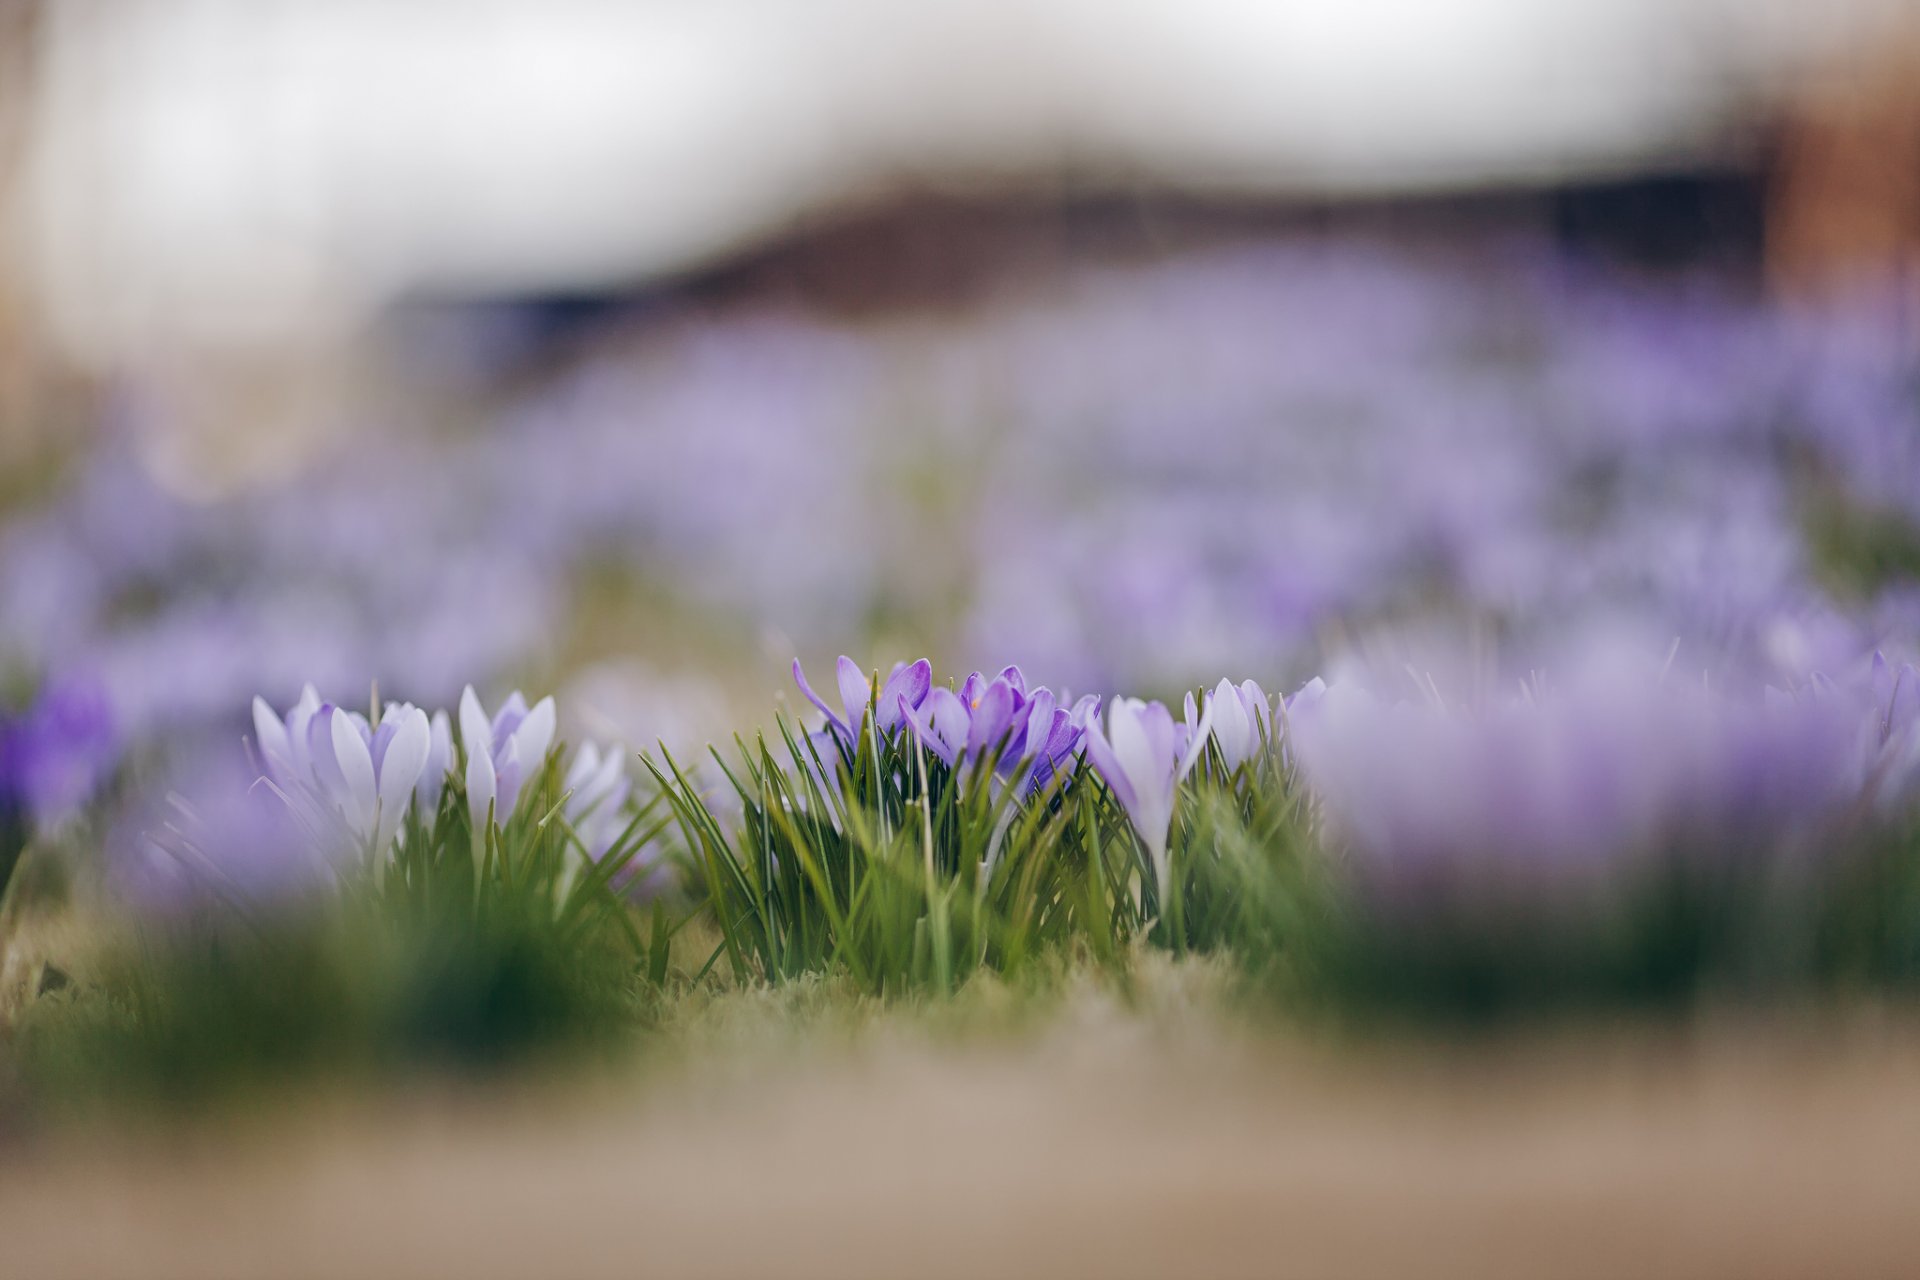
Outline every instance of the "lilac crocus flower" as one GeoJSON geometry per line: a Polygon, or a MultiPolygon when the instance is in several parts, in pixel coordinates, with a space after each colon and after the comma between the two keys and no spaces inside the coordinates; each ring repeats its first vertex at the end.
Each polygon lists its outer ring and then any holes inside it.
{"type": "Polygon", "coordinates": [[[1105,733],[1096,719],[1088,724],[1085,738],[1089,757],[1127,814],[1147,850],[1162,904],[1166,903],[1171,881],[1168,852],[1177,786],[1193,766],[1205,744],[1214,709],[1207,707],[1182,751],[1179,728],[1164,704],[1118,697],[1108,704],[1105,733]]]}
{"type": "MultiPolygon", "coordinates": [[[[1228,770],[1232,771],[1258,756],[1271,740],[1271,701],[1257,683],[1250,678],[1237,686],[1223,678],[1215,689],[1203,695],[1206,711],[1211,719],[1213,740],[1228,770]]],[[[1185,704],[1185,722],[1193,739],[1202,737],[1195,731],[1198,721],[1194,696],[1189,692],[1185,704]]]]}
{"type": "Polygon", "coordinates": [[[845,715],[838,714],[817,695],[805,678],[799,658],[794,659],[792,670],[795,681],[806,698],[827,717],[827,725],[842,742],[851,745],[859,733],[871,701],[874,708],[874,727],[880,734],[895,732],[903,722],[901,707],[918,708],[928,695],[931,684],[931,666],[926,659],[896,665],[876,697],[872,679],[850,658],[843,655],[838,660],[835,673],[845,715]]]}
{"type": "Polygon", "coordinates": [[[431,728],[426,713],[408,703],[387,703],[377,727],[360,715],[320,701],[310,685],[283,719],[276,716],[262,698],[255,697],[253,713],[258,744],[267,774],[296,804],[309,801],[338,816],[357,842],[367,846],[377,858],[389,851],[427,762],[431,748],[431,728]]]}
{"type": "Polygon", "coordinates": [[[590,858],[597,861],[608,853],[627,825],[626,803],[632,788],[624,770],[625,746],[616,743],[603,753],[595,743],[585,741],[579,748],[565,778],[565,788],[570,793],[563,812],[590,858]]]}
{"type": "Polygon", "coordinates": [[[471,684],[462,693],[459,712],[461,735],[467,758],[466,793],[476,828],[485,821],[491,807],[495,823],[503,826],[514,811],[525,781],[544,761],[556,729],[556,711],[552,697],[543,698],[530,709],[519,691],[512,692],[490,720],[486,715],[471,684]]]}

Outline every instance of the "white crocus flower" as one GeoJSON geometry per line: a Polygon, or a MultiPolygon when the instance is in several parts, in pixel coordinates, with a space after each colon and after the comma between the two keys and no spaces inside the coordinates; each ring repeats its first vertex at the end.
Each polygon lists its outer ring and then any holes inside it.
{"type": "Polygon", "coordinates": [[[1167,900],[1171,880],[1168,849],[1178,784],[1191,769],[1204,746],[1214,712],[1210,704],[1190,733],[1183,752],[1178,728],[1164,704],[1117,697],[1108,704],[1106,732],[1097,719],[1090,721],[1086,733],[1087,755],[1123,807],[1144,844],[1155,875],[1162,910],[1167,900]]]}
{"type": "Polygon", "coordinates": [[[504,826],[513,813],[526,779],[542,765],[554,737],[557,715],[552,697],[543,698],[530,709],[518,691],[511,694],[492,718],[487,717],[471,685],[463,691],[459,711],[461,738],[467,757],[467,797],[476,828],[486,820],[490,805],[496,824],[504,826]]]}
{"type": "MultiPolygon", "coordinates": [[[[1204,695],[1205,708],[1211,719],[1212,738],[1228,771],[1234,770],[1260,754],[1270,740],[1272,709],[1271,701],[1257,683],[1250,679],[1237,686],[1223,678],[1214,689],[1204,695]]],[[[1190,694],[1186,698],[1185,722],[1203,742],[1205,736],[1197,732],[1195,698],[1190,694]]]]}
{"type": "Polygon", "coordinates": [[[566,776],[565,785],[570,794],[566,804],[565,815],[587,853],[595,862],[604,857],[624,830],[628,820],[625,809],[631,786],[624,772],[625,746],[617,743],[602,753],[594,743],[586,742],[581,745],[566,776]]]}
{"type": "Polygon", "coordinates": [[[256,733],[267,776],[286,793],[337,815],[355,839],[379,857],[389,852],[431,751],[431,726],[424,712],[408,703],[388,703],[377,727],[363,716],[320,701],[310,685],[283,719],[275,716],[264,700],[256,697],[253,708],[256,733]]]}

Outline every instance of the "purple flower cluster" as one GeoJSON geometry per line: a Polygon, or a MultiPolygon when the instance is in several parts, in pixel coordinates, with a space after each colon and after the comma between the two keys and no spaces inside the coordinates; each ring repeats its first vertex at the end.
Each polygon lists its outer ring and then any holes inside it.
{"type": "Polygon", "coordinates": [[[1536,906],[1557,896],[1591,905],[1633,870],[1673,864],[1779,869],[1832,850],[1816,840],[1877,789],[1888,803],[1910,803],[1915,792],[1904,766],[1914,744],[1911,722],[1889,727],[1887,697],[1876,699],[1865,679],[1810,681],[1793,693],[1773,688],[1763,696],[1717,687],[1699,675],[1615,652],[1602,653],[1509,693],[1450,698],[1431,680],[1402,687],[1362,675],[1341,679],[1289,704],[1287,733],[1324,822],[1351,855],[1348,866],[1378,902],[1414,915],[1432,915],[1458,894],[1478,908],[1515,900],[1536,906]]]}
{"type": "Polygon", "coordinates": [[[843,713],[837,713],[809,686],[798,658],[793,662],[793,676],[802,693],[827,719],[823,730],[848,749],[856,748],[859,734],[867,728],[889,737],[904,729],[949,768],[967,771],[989,764],[1001,780],[1021,779],[1028,794],[1038,791],[1074,760],[1100,701],[1090,694],[1067,706],[1048,687],[1030,686],[1019,666],[1009,665],[990,678],[976,670],[955,690],[933,685],[930,661],[897,664],[883,684],[862,674],[858,664],[843,654],[835,667],[843,713]]]}

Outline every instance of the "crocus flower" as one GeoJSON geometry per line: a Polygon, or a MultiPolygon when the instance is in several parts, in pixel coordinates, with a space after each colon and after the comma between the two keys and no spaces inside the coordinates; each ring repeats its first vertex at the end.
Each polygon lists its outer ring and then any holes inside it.
{"type": "Polygon", "coordinates": [[[871,701],[874,709],[874,728],[882,734],[898,730],[904,719],[900,707],[917,708],[928,695],[931,684],[931,667],[926,659],[896,665],[876,697],[872,679],[850,658],[843,655],[838,660],[836,674],[844,715],[838,714],[817,695],[805,678],[799,658],[794,659],[792,670],[795,681],[805,697],[827,717],[827,725],[842,742],[851,745],[859,733],[871,701]]]}
{"type": "MultiPolygon", "coordinates": [[[[1271,739],[1271,703],[1259,685],[1250,679],[1237,686],[1223,678],[1213,691],[1204,694],[1205,709],[1211,718],[1213,740],[1228,770],[1232,771],[1258,755],[1271,739]]],[[[1194,695],[1188,693],[1185,705],[1185,723],[1191,730],[1198,725],[1194,695]]]]}
{"type": "Polygon", "coordinates": [[[1171,883],[1168,851],[1177,785],[1188,774],[1205,744],[1214,710],[1209,705],[1181,750],[1179,729],[1164,704],[1118,697],[1108,704],[1106,732],[1095,719],[1088,724],[1085,739],[1090,759],[1120,803],[1145,846],[1155,875],[1161,903],[1165,904],[1171,883]]]}
{"type": "Polygon", "coordinates": [[[265,776],[288,790],[305,787],[312,782],[312,768],[308,753],[309,730],[312,719],[321,708],[322,701],[313,685],[308,682],[299,697],[283,716],[277,715],[263,697],[255,695],[252,706],[256,745],[261,757],[259,763],[265,776]]]}
{"type": "Polygon", "coordinates": [[[624,772],[625,746],[616,743],[603,753],[595,743],[585,742],[580,746],[566,775],[565,786],[569,794],[564,810],[565,816],[589,856],[596,861],[605,856],[627,825],[626,802],[632,788],[624,772]]]}
{"type": "Polygon", "coordinates": [[[363,716],[320,701],[310,685],[284,718],[276,717],[264,700],[256,697],[253,708],[256,735],[266,773],[294,802],[309,801],[338,816],[355,839],[380,857],[390,848],[430,755],[432,731],[426,713],[408,703],[387,703],[377,727],[363,716]]]}
{"type": "Polygon", "coordinates": [[[476,826],[485,821],[491,807],[495,823],[503,826],[514,811],[526,778],[541,766],[554,737],[557,715],[552,697],[543,698],[530,709],[518,690],[509,695],[491,720],[486,715],[471,684],[462,693],[459,712],[462,741],[467,757],[466,781],[469,805],[476,826]]]}

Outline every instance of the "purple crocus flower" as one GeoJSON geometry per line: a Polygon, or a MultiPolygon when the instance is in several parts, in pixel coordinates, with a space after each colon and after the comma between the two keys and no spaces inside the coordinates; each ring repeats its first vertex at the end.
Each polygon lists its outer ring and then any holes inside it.
{"type": "Polygon", "coordinates": [[[555,734],[557,715],[553,698],[544,697],[530,709],[519,691],[512,692],[490,720],[486,715],[471,684],[463,690],[459,711],[462,742],[467,756],[467,798],[476,828],[486,821],[490,808],[495,822],[503,827],[514,811],[526,779],[542,765],[555,734]]]}
{"type": "Polygon", "coordinates": [[[799,658],[793,661],[792,674],[803,695],[826,716],[828,728],[844,743],[852,746],[859,733],[871,702],[873,708],[875,731],[887,735],[897,730],[903,722],[901,707],[918,708],[928,695],[931,685],[931,667],[927,659],[896,665],[875,697],[874,681],[849,657],[842,655],[835,668],[844,715],[838,714],[816,693],[805,678],[799,658]]]}
{"type": "Polygon", "coordinates": [[[1167,901],[1171,879],[1168,852],[1177,786],[1193,766],[1205,744],[1213,712],[1210,705],[1191,730],[1183,750],[1180,729],[1163,703],[1116,697],[1108,704],[1106,732],[1095,719],[1087,725],[1085,739],[1089,757],[1126,813],[1147,850],[1162,905],[1167,901]]]}

